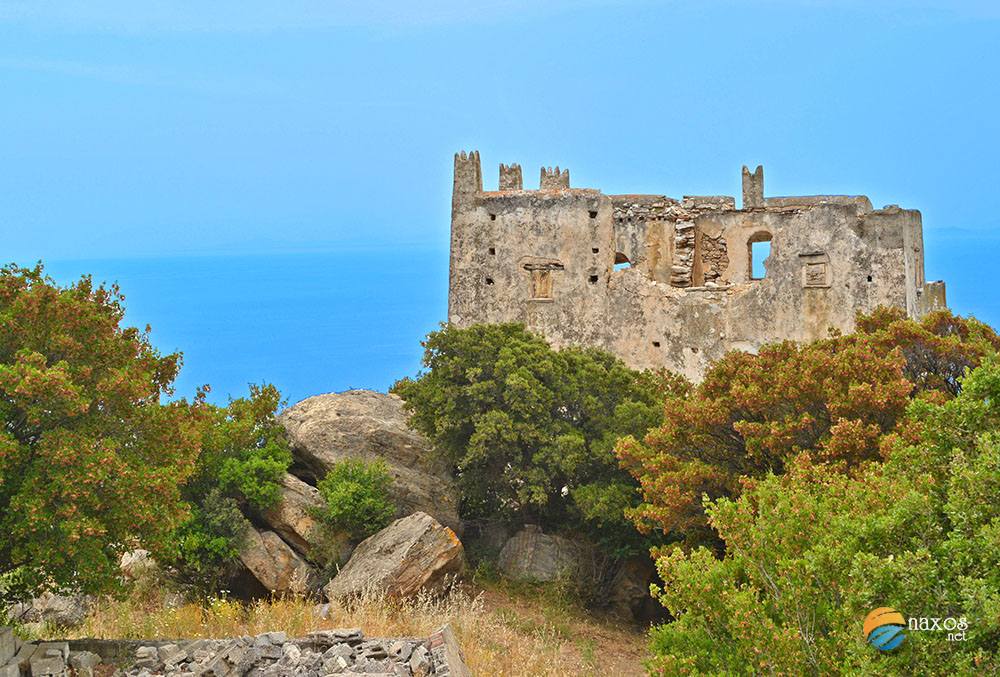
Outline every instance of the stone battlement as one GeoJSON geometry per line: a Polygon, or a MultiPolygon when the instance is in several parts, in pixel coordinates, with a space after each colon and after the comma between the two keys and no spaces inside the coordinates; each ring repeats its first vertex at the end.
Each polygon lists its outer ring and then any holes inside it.
{"type": "Polygon", "coordinates": [[[876,211],[867,197],[834,195],[765,197],[763,167],[742,170],[742,207],[730,196],[607,195],[597,189],[571,188],[567,168],[541,168],[538,190],[524,190],[520,164],[501,165],[498,191],[484,191],[479,152],[456,154],[452,215],[449,303],[449,322],[462,326],[483,322],[520,321],[556,345],[592,345],[608,349],[636,368],[666,367],[698,379],[710,363],[732,349],[754,351],[765,343],[783,339],[810,340],[827,336],[830,330],[852,331],[856,313],[882,305],[901,307],[913,318],[945,306],[944,282],[925,282],[921,213],[892,205],[876,211]]]}

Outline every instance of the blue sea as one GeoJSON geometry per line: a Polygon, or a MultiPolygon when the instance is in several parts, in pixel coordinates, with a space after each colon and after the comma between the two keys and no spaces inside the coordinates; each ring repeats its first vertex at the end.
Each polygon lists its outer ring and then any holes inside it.
{"type": "Polygon", "coordinates": [[[353,388],[387,389],[397,378],[418,373],[422,351],[420,340],[447,318],[448,250],[409,248],[316,253],[232,256],[199,256],[59,261],[45,261],[47,273],[63,284],[89,272],[97,280],[118,281],[125,296],[126,322],[138,326],[152,325],[152,342],[162,352],[183,351],[184,365],[176,384],[176,395],[190,397],[201,384],[211,385],[210,401],[222,403],[246,393],[248,383],[270,382],[279,388],[290,404],[311,395],[353,388]]]}
{"type": "MultiPolygon", "coordinates": [[[[290,404],[314,394],[356,388],[384,390],[401,377],[416,374],[420,368],[421,339],[447,318],[448,248],[439,246],[341,250],[334,252],[45,261],[48,273],[64,284],[88,272],[100,281],[118,281],[126,298],[127,322],[139,326],[152,325],[152,341],[163,352],[182,351],[185,363],[176,384],[177,396],[191,396],[199,385],[211,385],[211,401],[221,403],[247,393],[247,383],[269,382],[278,386],[290,404]]],[[[927,279],[946,279],[949,305],[956,313],[973,315],[1000,328],[1000,237],[952,229],[925,232],[927,279]]]]}

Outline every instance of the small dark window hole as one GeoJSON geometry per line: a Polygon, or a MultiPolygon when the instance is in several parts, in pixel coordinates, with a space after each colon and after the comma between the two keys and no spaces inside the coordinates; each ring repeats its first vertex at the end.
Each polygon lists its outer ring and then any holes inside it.
{"type": "Polygon", "coordinates": [[[597,217],[598,213],[597,211],[593,210],[592,209],[589,213],[590,218],[593,219],[597,217]]]}
{"type": "Polygon", "coordinates": [[[599,253],[599,248],[592,248],[592,253],[596,254],[599,253]]]}
{"type": "Polygon", "coordinates": [[[867,277],[867,281],[870,282],[872,282],[872,278],[873,279],[871,275],[868,275],[867,277]]]}
{"type": "Polygon", "coordinates": [[[489,216],[491,221],[495,221],[496,219],[496,214],[494,213],[490,213],[489,216]]]}
{"type": "Polygon", "coordinates": [[[590,275],[589,278],[589,282],[592,284],[597,283],[598,279],[598,275],[590,275]]]}
{"type": "Polygon", "coordinates": [[[653,341],[652,343],[653,347],[659,348],[661,345],[659,341],[653,341]]]}
{"type": "Polygon", "coordinates": [[[488,251],[489,255],[494,255],[496,254],[496,250],[494,247],[490,247],[488,251]]]}
{"type": "Polygon", "coordinates": [[[494,284],[494,280],[491,278],[487,277],[485,280],[486,284],[488,285],[492,285],[494,284]]]}

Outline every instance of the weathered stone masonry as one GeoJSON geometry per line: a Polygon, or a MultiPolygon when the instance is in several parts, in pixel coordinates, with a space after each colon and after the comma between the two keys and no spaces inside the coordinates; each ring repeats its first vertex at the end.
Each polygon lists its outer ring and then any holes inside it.
{"type": "Polygon", "coordinates": [[[541,169],[539,190],[523,190],[520,165],[500,165],[499,191],[484,191],[479,153],[456,153],[452,213],[449,306],[449,322],[459,326],[518,320],[556,345],[594,345],[610,350],[635,368],[667,367],[697,380],[709,364],[731,349],[754,351],[764,343],[782,339],[808,340],[827,336],[830,329],[851,332],[856,312],[884,305],[900,307],[915,318],[946,304],[944,282],[925,282],[921,215],[894,205],[875,210],[865,196],[764,197],[763,169],[743,170],[742,209],[728,196],[606,195],[595,189],[570,188],[568,169],[541,169]],[[754,280],[752,254],[754,242],[770,242],[764,278],[754,280]]]}

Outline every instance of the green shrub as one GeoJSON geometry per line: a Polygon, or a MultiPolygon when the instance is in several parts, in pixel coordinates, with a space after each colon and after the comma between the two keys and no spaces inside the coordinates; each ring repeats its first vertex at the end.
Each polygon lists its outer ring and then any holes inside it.
{"type": "Polygon", "coordinates": [[[389,497],[391,477],[384,461],[378,460],[371,462],[355,459],[347,459],[332,466],[328,473],[317,485],[324,502],[319,517],[324,525],[334,531],[346,532],[355,540],[362,540],[387,526],[395,515],[395,507],[389,497]]]}
{"type": "Polygon", "coordinates": [[[178,571],[183,579],[205,594],[217,593],[236,572],[240,547],[251,526],[249,521],[242,512],[237,501],[224,495],[218,488],[212,488],[206,496],[191,507],[191,516],[178,530],[176,536],[177,550],[172,564],[178,571]]]}
{"type": "Polygon", "coordinates": [[[552,349],[545,341],[516,323],[444,328],[427,336],[423,363],[427,370],[414,379],[402,379],[392,389],[404,399],[414,428],[426,435],[453,468],[461,493],[461,514],[464,519],[499,519],[517,523],[536,523],[552,529],[584,531],[608,553],[618,557],[647,550],[649,544],[624,517],[625,508],[639,505],[637,483],[621,469],[613,452],[615,441],[623,435],[642,436],[662,419],[663,392],[672,389],[684,390],[687,386],[681,378],[631,370],[612,354],[593,348],[552,349]]]}
{"type": "Polygon", "coordinates": [[[284,429],[275,419],[276,412],[282,401],[279,391],[272,385],[250,385],[250,397],[234,399],[224,408],[207,405],[201,431],[202,449],[192,476],[183,487],[182,496],[189,504],[190,516],[179,528],[174,539],[176,547],[167,562],[177,570],[181,579],[209,594],[225,587],[237,567],[242,540],[250,528],[248,517],[267,509],[280,500],[282,478],[293,460],[284,429]]]}
{"type": "Polygon", "coordinates": [[[726,545],[721,561],[705,548],[664,552],[657,565],[665,586],[657,596],[676,619],[653,631],[651,670],[663,674],[959,674],[998,674],[1000,666],[1000,359],[989,357],[962,380],[956,398],[921,397],[911,403],[900,431],[883,437],[881,448],[886,460],[864,463],[849,475],[804,452],[788,465],[786,474],[745,481],[741,496],[706,502],[707,521],[726,545]],[[903,645],[885,654],[867,644],[862,632],[863,617],[877,607],[892,607],[908,618],[966,619],[968,627],[961,639],[950,639],[947,630],[906,630],[903,645]]]}

